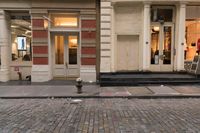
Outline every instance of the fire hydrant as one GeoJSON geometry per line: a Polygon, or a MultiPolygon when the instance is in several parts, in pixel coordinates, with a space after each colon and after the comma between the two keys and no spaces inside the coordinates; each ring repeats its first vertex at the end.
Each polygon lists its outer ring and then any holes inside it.
{"type": "Polygon", "coordinates": [[[78,94],[82,93],[82,85],[83,87],[82,83],[82,79],[81,78],[77,78],[76,80],[77,84],[76,83],[77,91],[78,94]]]}

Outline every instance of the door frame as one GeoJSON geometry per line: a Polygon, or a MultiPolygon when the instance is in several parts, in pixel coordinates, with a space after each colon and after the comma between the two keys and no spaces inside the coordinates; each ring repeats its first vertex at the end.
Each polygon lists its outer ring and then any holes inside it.
{"type": "Polygon", "coordinates": [[[78,77],[80,76],[80,72],[81,56],[81,49],[80,32],[78,31],[54,31],[50,32],[50,38],[51,44],[50,42],[51,48],[51,58],[52,68],[52,72],[53,78],[67,78],[78,77]],[[68,43],[68,36],[70,36],[71,35],[77,35],[78,37],[78,41],[77,58],[77,65],[69,65],[69,59],[68,56],[69,58],[68,52],[69,54],[68,43]],[[60,35],[64,36],[64,64],[60,65],[56,65],[55,62],[55,38],[54,38],[56,35],[60,35]],[[78,72],[76,76],[72,76],[68,75],[68,73],[70,70],[71,69],[78,69],[78,72]],[[57,75],[55,74],[55,70],[56,68],[61,69],[63,69],[64,72],[63,75],[57,75]],[[67,62],[68,64],[66,64],[66,60],[67,62]]]}
{"type": "MultiPolygon", "coordinates": [[[[153,26],[158,26],[160,30],[159,37],[159,64],[151,64],[151,60],[150,63],[150,71],[159,72],[170,72],[174,71],[174,67],[175,55],[175,32],[174,23],[170,22],[166,22],[163,24],[162,24],[158,22],[152,22],[150,26],[152,27],[153,26]],[[162,44],[164,40],[164,28],[165,26],[169,26],[172,27],[172,33],[171,37],[172,35],[171,42],[171,64],[169,65],[165,65],[161,59],[161,54],[163,54],[163,49],[162,51],[163,45],[164,44],[162,44]]],[[[151,52],[151,42],[150,44],[150,54],[151,52]]],[[[150,36],[151,34],[151,27],[150,29],[150,36]]],[[[150,61],[151,59],[151,54],[149,59],[150,61]]],[[[151,39],[151,36],[150,37],[151,39]]]]}

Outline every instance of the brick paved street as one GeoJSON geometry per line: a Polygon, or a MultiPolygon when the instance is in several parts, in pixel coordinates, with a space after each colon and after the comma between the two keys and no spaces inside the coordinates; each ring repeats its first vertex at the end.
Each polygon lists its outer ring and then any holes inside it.
{"type": "Polygon", "coordinates": [[[200,99],[148,99],[144,100],[140,99],[85,99],[80,103],[71,103],[70,99],[0,99],[0,133],[35,133],[47,133],[51,132],[56,133],[112,133],[160,133],[160,132],[167,133],[196,133],[200,132],[200,99]]]}

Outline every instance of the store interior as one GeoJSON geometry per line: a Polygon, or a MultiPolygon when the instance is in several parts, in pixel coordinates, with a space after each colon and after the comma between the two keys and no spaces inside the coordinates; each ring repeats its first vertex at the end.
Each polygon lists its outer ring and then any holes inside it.
{"type": "Polygon", "coordinates": [[[31,29],[31,21],[30,16],[26,15],[12,15],[11,18],[11,29],[12,47],[12,61],[19,61],[17,62],[26,61],[31,61],[32,57],[30,56],[32,55],[31,48],[31,36],[32,38],[31,29]]]}
{"type": "Polygon", "coordinates": [[[185,60],[188,61],[192,61],[195,55],[198,55],[198,51],[200,51],[200,19],[187,19],[186,22],[186,27],[185,44],[185,49],[184,47],[185,53],[185,60]]]}

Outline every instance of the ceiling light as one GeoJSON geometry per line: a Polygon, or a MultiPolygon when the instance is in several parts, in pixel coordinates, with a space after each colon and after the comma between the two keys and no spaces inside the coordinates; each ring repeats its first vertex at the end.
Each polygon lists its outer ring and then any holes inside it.
{"type": "Polygon", "coordinates": [[[154,26],[153,29],[155,31],[159,31],[159,27],[158,26],[154,26]]]}
{"type": "Polygon", "coordinates": [[[17,28],[19,27],[15,25],[11,25],[11,28],[17,28]]]}

